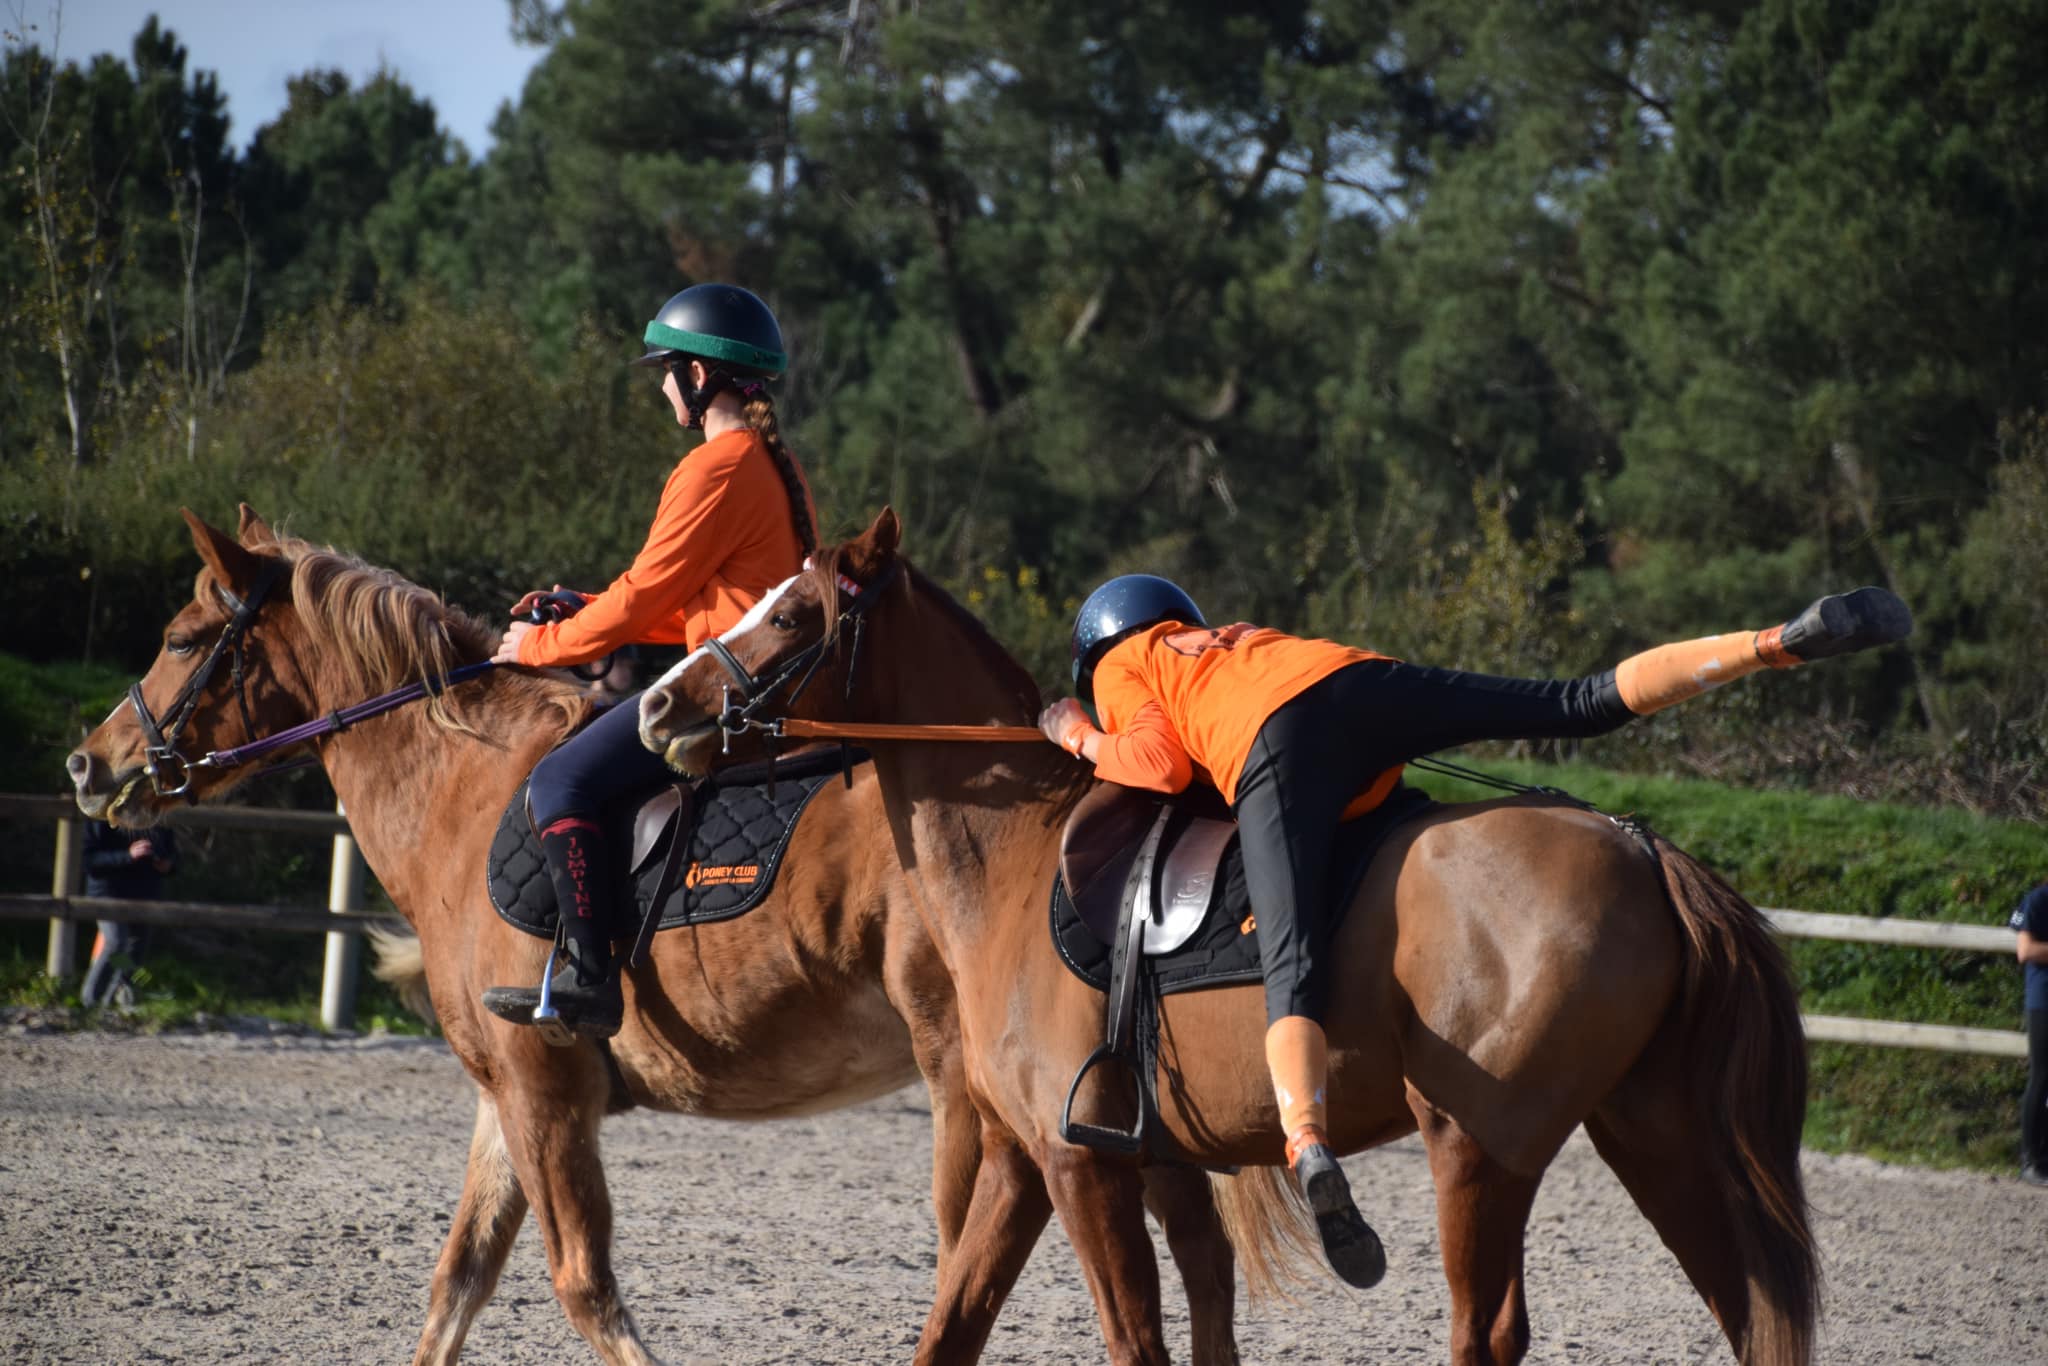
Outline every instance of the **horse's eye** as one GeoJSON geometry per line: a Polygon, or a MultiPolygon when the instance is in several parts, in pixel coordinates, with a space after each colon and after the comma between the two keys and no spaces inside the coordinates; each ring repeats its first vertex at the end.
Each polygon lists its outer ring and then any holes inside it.
{"type": "Polygon", "coordinates": [[[775,628],[787,631],[795,629],[797,624],[794,618],[785,613],[776,613],[771,615],[770,622],[775,628]]]}
{"type": "Polygon", "coordinates": [[[182,656],[190,654],[196,647],[196,642],[190,637],[172,635],[166,638],[166,648],[169,653],[175,656],[182,656]]]}

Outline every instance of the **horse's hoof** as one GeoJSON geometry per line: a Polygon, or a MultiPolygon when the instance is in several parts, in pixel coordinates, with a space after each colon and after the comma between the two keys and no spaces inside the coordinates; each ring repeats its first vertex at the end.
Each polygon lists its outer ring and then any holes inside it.
{"type": "Polygon", "coordinates": [[[1316,1142],[1303,1148],[1295,1160],[1295,1171],[1313,1213],[1328,1262],[1339,1278],[1355,1288],[1370,1289],[1379,1283],[1386,1271],[1386,1258],[1380,1238],[1357,1210],[1347,1179],[1330,1148],[1316,1142]]]}
{"type": "Polygon", "coordinates": [[[1803,663],[1897,642],[1910,634],[1913,625],[1911,611],[1897,595],[1882,587],[1864,587],[1845,594],[1831,595],[1818,600],[1782,628],[1779,645],[1803,663]]]}

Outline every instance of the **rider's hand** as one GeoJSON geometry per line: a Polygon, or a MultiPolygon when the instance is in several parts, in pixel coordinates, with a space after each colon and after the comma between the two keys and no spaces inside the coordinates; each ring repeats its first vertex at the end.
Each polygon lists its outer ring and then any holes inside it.
{"type": "Polygon", "coordinates": [[[131,861],[139,863],[153,859],[155,855],[154,847],[147,838],[140,838],[131,842],[128,851],[131,861]]]}
{"type": "Polygon", "coordinates": [[[514,618],[523,620],[539,605],[553,594],[571,592],[577,597],[587,601],[588,595],[572,590],[565,590],[558,582],[548,590],[532,590],[525,594],[511,609],[511,614],[514,618]]]}
{"type": "Polygon", "coordinates": [[[525,635],[535,629],[530,622],[516,620],[509,625],[492,658],[492,662],[502,664],[518,664],[520,643],[525,635]]]}
{"type": "Polygon", "coordinates": [[[1081,758],[1085,741],[1097,731],[1079,702],[1072,698],[1061,698],[1044,709],[1038,720],[1039,727],[1049,740],[1081,758]]]}

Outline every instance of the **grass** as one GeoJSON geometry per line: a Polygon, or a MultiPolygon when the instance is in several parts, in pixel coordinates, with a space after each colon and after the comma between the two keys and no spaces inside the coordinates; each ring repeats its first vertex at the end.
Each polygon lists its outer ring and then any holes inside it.
{"type": "MultiPolygon", "coordinates": [[[[1757,904],[1790,909],[2000,926],[2022,894],[2048,874],[2048,843],[2031,824],[1983,819],[1962,811],[1889,805],[1840,797],[1736,789],[1698,780],[1620,773],[1576,765],[1488,759],[1472,765],[1520,782],[1558,786],[1609,811],[1634,813],[1713,868],[1757,904]]],[[[1809,1146],[1919,1164],[2005,1170],[2016,1164],[2018,1111],[2026,1065],[2014,1060],[1845,1044],[1811,1044],[1811,1079],[1805,1139],[1809,1146]]],[[[2021,1024],[2021,979],[2010,955],[1787,939],[1786,948],[1805,1012],[2015,1030],[2021,1024]]],[[[1463,801],[1497,794],[1459,781],[1415,772],[1412,777],[1438,797],[1463,801]]]]}

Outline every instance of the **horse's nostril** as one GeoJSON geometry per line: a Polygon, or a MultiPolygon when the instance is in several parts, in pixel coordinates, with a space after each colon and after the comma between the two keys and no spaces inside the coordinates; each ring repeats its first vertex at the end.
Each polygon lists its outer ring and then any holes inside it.
{"type": "Polygon", "coordinates": [[[87,782],[91,773],[92,761],[89,756],[81,752],[74,751],[66,759],[66,769],[75,786],[81,786],[87,782]]]}
{"type": "Polygon", "coordinates": [[[654,689],[648,691],[642,698],[640,706],[642,725],[649,725],[662,719],[672,707],[672,699],[664,690],[654,689]]]}

